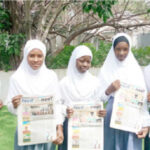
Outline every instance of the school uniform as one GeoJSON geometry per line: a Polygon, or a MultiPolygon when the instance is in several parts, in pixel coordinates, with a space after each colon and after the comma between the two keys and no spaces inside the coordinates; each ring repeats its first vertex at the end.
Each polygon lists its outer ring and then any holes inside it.
{"type": "MultiPolygon", "coordinates": [[[[46,48],[44,44],[41,41],[37,40],[29,40],[26,44],[24,50],[24,56],[22,61],[20,65],[14,74],[11,76],[10,81],[7,99],[7,106],[9,111],[13,114],[17,115],[17,109],[14,108],[12,102],[12,98],[18,95],[21,95],[27,97],[50,96],[48,95],[53,94],[54,94],[56,99],[56,103],[59,103],[60,99],[60,95],[58,85],[57,75],[51,70],[48,69],[45,64],[46,48]],[[44,60],[43,63],[39,69],[35,70],[34,71],[28,63],[27,58],[27,57],[31,50],[36,49],[34,48],[41,50],[44,56],[44,60]]],[[[18,144],[18,138],[17,129],[16,131],[14,149],[15,150],[55,150],[56,146],[52,143],[34,144],[36,145],[20,146],[18,144]]],[[[62,124],[61,117],[61,111],[57,110],[56,112],[55,110],[57,120],[57,124],[62,124]]]]}
{"type": "MultiPolygon", "coordinates": [[[[149,65],[145,67],[143,71],[144,73],[145,82],[146,82],[147,91],[150,92],[150,65],[149,65]]],[[[144,149],[146,150],[150,150],[150,139],[149,134],[148,134],[145,139],[144,144],[145,144],[144,149]]],[[[149,109],[149,114],[150,112],[150,108],[149,109]]],[[[150,107],[150,103],[149,106],[150,107]]]]}
{"type": "Polygon", "coordinates": [[[99,100],[96,93],[97,93],[98,86],[99,84],[98,79],[91,74],[87,71],[83,73],[80,73],[77,68],[76,65],[76,60],[81,57],[84,56],[91,56],[91,60],[92,58],[92,54],[89,48],[83,45],[81,46],[76,47],[72,53],[71,58],[70,58],[67,70],[67,74],[60,82],[60,88],[63,104],[64,102],[64,121],[65,119],[64,126],[64,140],[63,144],[59,146],[59,150],[67,150],[67,146],[68,142],[67,143],[68,137],[68,120],[66,117],[66,108],[68,107],[72,108],[75,104],[84,103],[95,103],[93,102],[99,100]]]}
{"type": "MultiPolygon", "coordinates": [[[[101,99],[108,102],[107,103],[106,109],[107,113],[104,119],[104,150],[142,150],[142,140],[137,137],[135,133],[133,133],[116,129],[111,128],[110,126],[110,122],[112,113],[112,110],[114,99],[115,92],[108,96],[105,93],[105,92],[109,85],[116,80],[120,80],[122,82],[140,87],[146,91],[146,86],[145,85],[144,78],[141,69],[133,55],[131,49],[131,40],[129,36],[127,34],[123,33],[118,33],[113,39],[112,46],[105,60],[103,65],[100,70],[99,76],[100,84],[103,86],[100,88],[101,96],[102,94],[101,99]],[[127,56],[123,61],[119,61],[115,55],[114,48],[114,41],[120,37],[121,37],[123,36],[128,40],[129,46],[129,52],[127,56]]],[[[147,115],[147,105],[146,98],[144,102],[145,110],[145,114],[143,117],[144,121],[143,123],[143,127],[149,126],[148,125],[146,121],[145,122],[147,115]]],[[[145,91],[145,96],[146,94],[146,92],[145,91]]]]}

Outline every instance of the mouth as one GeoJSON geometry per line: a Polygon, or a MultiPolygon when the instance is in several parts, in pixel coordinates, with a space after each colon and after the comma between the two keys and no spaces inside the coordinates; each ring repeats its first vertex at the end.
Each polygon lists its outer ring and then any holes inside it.
{"type": "Polygon", "coordinates": [[[126,58],[124,56],[120,56],[118,57],[120,61],[122,61],[126,58]]]}
{"type": "Polygon", "coordinates": [[[33,65],[33,67],[39,67],[41,65],[33,65]]]}
{"type": "Polygon", "coordinates": [[[32,68],[37,69],[41,66],[39,65],[32,65],[32,68]]]}
{"type": "Polygon", "coordinates": [[[84,72],[88,70],[88,68],[87,67],[83,67],[80,69],[84,72]]]}

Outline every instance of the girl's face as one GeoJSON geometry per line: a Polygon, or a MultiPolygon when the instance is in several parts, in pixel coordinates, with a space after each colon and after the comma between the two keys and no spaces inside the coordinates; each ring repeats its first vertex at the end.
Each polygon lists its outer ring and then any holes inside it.
{"type": "Polygon", "coordinates": [[[85,72],[90,68],[91,64],[91,56],[83,56],[79,58],[76,60],[76,65],[77,69],[80,73],[84,73],[85,72]]]}
{"type": "Polygon", "coordinates": [[[119,61],[121,61],[125,60],[125,59],[127,56],[129,52],[129,47],[128,43],[124,42],[119,42],[116,46],[114,50],[115,54],[115,55],[119,61]]]}
{"type": "Polygon", "coordinates": [[[44,56],[41,50],[36,48],[32,50],[31,50],[28,55],[27,58],[28,63],[33,70],[38,70],[41,66],[42,65],[44,60],[44,56]]]}

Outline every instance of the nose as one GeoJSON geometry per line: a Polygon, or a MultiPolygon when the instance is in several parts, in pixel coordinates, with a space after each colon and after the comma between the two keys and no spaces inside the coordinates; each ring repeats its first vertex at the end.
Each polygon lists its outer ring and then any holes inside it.
{"type": "Polygon", "coordinates": [[[84,62],[83,65],[85,68],[87,66],[87,62],[84,62]]]}
{"type": "Polygon", "coordinates": [[[120,50],[120,55],[124,55],[124,51],[122,50],[120,50]]]}
{"type": "Polygon", "coordinates": [[[36,62],[38,61],[38,57],[35,56],[34,59],[35,63],[36,62]]]}

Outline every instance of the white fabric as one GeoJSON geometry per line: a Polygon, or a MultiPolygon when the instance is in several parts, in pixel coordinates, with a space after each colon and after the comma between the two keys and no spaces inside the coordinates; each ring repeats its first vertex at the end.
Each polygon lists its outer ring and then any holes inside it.
{"type": "Polygon", "coordinates": [[[92,58],[92,54],[89,48],[85,46],[77,46],[72,53],[68,66],[67,72],[67,76],[62,79],[60,83],[60,89],[63,101],[64,101],[63,103],[67,106],[72,107],[74,104],[82,102],[90,102],[94,100],[97,100],[96,94],[96,90],[98,86],[98,79],[92,75],[87,71],[85,73],[81,73],[77,70],[76,65],[76,60],[81,57],[84,56],[91,56],[91,60],[92,58]]]}
{"type": "MultiPolygon", "coordinates": [[[[45,58],[46,52],[46,48],[44,44],[41,41],[37,40],[29,40],[26,44],[24,50],[24,57],[19,67],[16,72],[12,75],[10,79],[10,83],[8,92],[7,101],[8,110],[14,114],[18,113],[17,112],[14,108],[12,104],[12,99],[14,96],[21,95],[30,97],[39,96],[47,96],[51,94],[53,94],[55,95],[57,100],[59,101],[60,97],[60,95],[58,87],[58,82],[56,74],[51,70],[47,69],[46,65],[45,64],[45,60],[43,62],[42,66],[37,70],[33,70],[28,63],[27,58],[28,55],[31,50],[35,48],[41,50],[45,58]]],[[[57,116],[59,114],[61,119],[61,114],[57,112],[57,116]]]]}
{"type": "Polygon", "coordinates": [[[112,46],[109,52],[103,65],[100,70],[99,77],[101,85],[102,84],[104,92],[107,88],[113,81],[118,80],[119,80],[126,83],[130,84],[135,85],[144,89],[146,89],[146,88],[142,71],[131,51],[131,47],[132,45],[130,37],[127,34],[123,33],[118,33],[113,39],[112,46]],[[128,39],[129,43],[129,52],[127,56],[124,61],[119,61],[116,57],[114,51],[113,44],[116,38],[121,37],[119,36],[124,36],[128,39]]]}
{"type": "Polygon", "coordinates": [[[143,71],[144,71],[144,75],[147,87],[148,92],[150,92],[150,65],[149,65],[145,67],[143,71]]]}
{"type": "MultiPolygon", "coordinates": [[[[150,92],[150,65],[147,66],[143,69],[144,75],[145,80],[147,88],[147,91],[150,92]]],[[[148,107],[150,108],[150,103],[148,103],[148,107]]],[[[147,123],[148,125],[149,121],[147,118],[147,123]]]]}
{"type": "MultiPolygon", "coordinates": [[[[113,39],[112,46],[105,60],[103,65],[100,70],[99,77],[101,87],[100,88],[100,95],[102,95],[101,98],[103,101],[107,100],[105,95],[105,91],[111,83],[115,81],[115,80],[119,80],[122,82],[128,83],[129,84],[134,85],[143,89],[146,91],[146,87],[143,74],[141,68],[133,55],[133,54],[131,51],[131,47],[132,45],[130,37],[126,34],[124,33],[118,33],[113,39]],[[125,36],[128,39],[129,43],[129,52],[125,60],[121,61],[118,60],[115,55],[113,46],[115,39],[116,39],[121,36],[125,36]],[[104,100],[103,98],[104,96],[104,100]]],[[[142,118],[146,118],[148,113],[147,108],[147,103],[145,98],[145,116],[142,118]]],[[[150,118],[147,118],[149,121],[144,120],[143,126],[147,126],[147,124],[150,124],[149,119],[150,118]]],[[[146,97],[146,93],[145,91],[145,95],[146,97]]]]}

